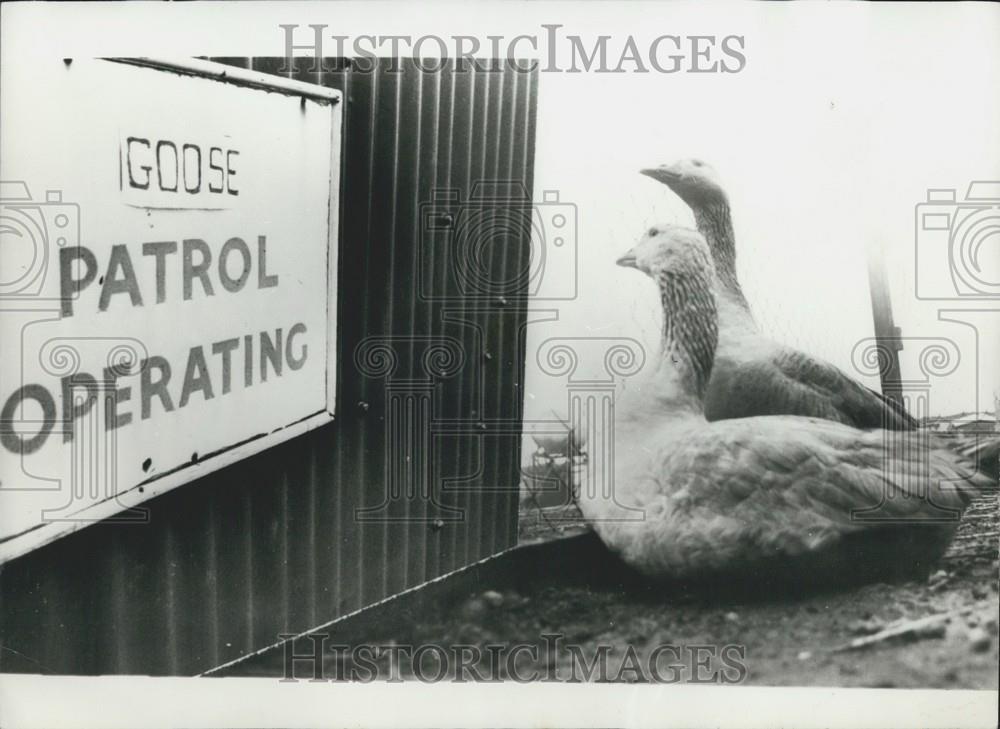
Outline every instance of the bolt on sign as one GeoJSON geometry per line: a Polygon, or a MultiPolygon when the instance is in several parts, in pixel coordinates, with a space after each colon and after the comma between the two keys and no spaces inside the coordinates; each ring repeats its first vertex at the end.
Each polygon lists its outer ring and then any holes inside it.
{"type": "Polygon", "coordinates": [[[55,59],[49,64],[3,67],[0,221],[0,560],[9,559],[98,519],[142,520],[142,501],[329,421],[334,411],[335,296],[341,104],[338,91],[202,61],[55,59]]]}

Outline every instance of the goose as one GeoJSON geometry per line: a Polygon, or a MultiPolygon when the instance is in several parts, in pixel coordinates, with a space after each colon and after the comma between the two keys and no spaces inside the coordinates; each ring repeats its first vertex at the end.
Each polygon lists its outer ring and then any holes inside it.
{"type": "Polygon", "coordinates": [[[719,317],[719,345],[705,406],[707,419],[715,420],[772,414],[788,414],[820,417],[861,428],[914,429],[918,423],[900,404],[862,385],[833,365],[770,339],[759,330],[737,276],[735,239],[728,197],[715,171],[709,164],[697,159],[687,159],[668,165],[644,169],[640,172],[668,186],[691,208],[698,229],[708,242],[716,269],[719,317]]]}
{"type": "Polygon", "coordinates": [[[958,450],[960,454],[978,464],[981,471],[986,475],[996,480],[1000,475],[1000,437],[993,437],[975,441],[971,443],[964,443],[958,450]]]}
{"type": "Polygon", "coordinates": [[[642,271],[658,285],[663,307],[662,345],[655,372],[615,402],[613,433],[600,436],[611,441],[611,488],[578,487],[575,497],[581,513],[607,547],[640,574],[652,579],[695,579],[712,575],[770,576],[785,569],[821,582],[881,577],[888,573],[926,573],[951,540],[959,518],[972,497],[993,483],[928,433],[860,429],[834,420],[796,415],[762,415],[709,422],[705,406],[719,334],[720,296],[708,243],[699,232],[670,225],[654,225],[618,263],[642,271]],[[876,518],[865,519],[866,509],[879,506],[876,518]]]}

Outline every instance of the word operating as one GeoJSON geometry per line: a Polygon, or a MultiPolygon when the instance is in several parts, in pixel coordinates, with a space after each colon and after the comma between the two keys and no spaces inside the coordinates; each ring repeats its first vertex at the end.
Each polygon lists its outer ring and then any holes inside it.
{"type": "Polygon", "coordinates": [[[238,381],[244,390],[267,382],[269,377],[281,377],[285,369],[296,371],[306,365],[309,344],[297,338],[307,335],[307,326],[300,322],[289,327],[238,336],[189,348],[182,370],[162,355],[152,355],[138,361],[105,368],[96,374],[82,371],[64,375],[59,382],[61,413],[57,407],[57,398],[50,389],[39,383],[24,384],[7,398],[0,413],[0,439],[5,450],[28,455],[42,447],[58,422],[62,424],[63,442],[72,441],[81,422],[93,409],[100,399],[104,400],[104,429],[108,431],[187,407],[194,398],[206,401],[231,393],[238,381]],[[41,413],[41,417],[25,418],[26,407],[41,413]],[[32,425],[35,432],[25,432],[32,425]]]}

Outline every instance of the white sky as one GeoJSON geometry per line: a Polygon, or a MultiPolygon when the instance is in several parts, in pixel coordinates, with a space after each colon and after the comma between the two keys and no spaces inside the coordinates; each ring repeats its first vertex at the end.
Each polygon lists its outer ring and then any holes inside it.
{"type": "MultiPolygon", "coordinates": [[[[828,11],[806,15],[770,4],[767,23],[718,21],[696,25],[682,20],[689,8],[658,7],[645,27],[697,28],[697,32],[725,34],[736,28],[747,36],[747,67],[736,75],[586,74],[541,74],[536,169],[536,202],[544,190],[559,190],[562,201],[575,203],[579,216],[579,299],[559,304],[560,321],[529,328],[529,349],[552,336],[629,336],[655,350],[658,333],[658,299],[653,283],[637,272],[613,264],[651,222],[670,221],[693,226],[690,212],[667,188],[636,173],[642,167],[694,156],[712,162],[724,179],[733,204],[740,276],[759,321],[777,339],[824,358],[877,387],[877,377],[866,377],[851,364],[855,343],[874,334],[865,255],[868,246],[884,247],[896,319],[904,337],[943,337],[953,340],[961,359],[955,372],[931,380],[930,407],[932,414],[991,408],[1000,388],[1000,315],[977,314],[979,358],[972,327],[937,321],[939,307],[987,306],[990,302],[916,301],[914,294],[914,206],[925,199],[927,188],[957,188],[961,200],[969,180],[1000,179],[1000,63],[1000,14],[985,23],[983,14],[900,7],[894,15],[828,11]]],[[[564,383],[541,372],[529,353],[526,416],[546,418],[550,408],[565,409],[564,383]]],[[[918,376],[916,356],[929,341],[907,345],[902,357],[904,379],[918,376]]],[[[987,244],[992,282],[1000,280],[1000,232],[987,244]]],[[[946,251],[938,247],[936,281],[948,283],[946,251]]]]}

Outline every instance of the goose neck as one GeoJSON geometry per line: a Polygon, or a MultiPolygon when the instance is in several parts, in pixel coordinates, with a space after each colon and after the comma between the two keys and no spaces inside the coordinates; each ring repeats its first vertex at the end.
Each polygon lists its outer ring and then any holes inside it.
{"type": "Polygon", "coordinates": [[[659,369],[664,374],[661,380],[664,384],[663,395],[685,409],[692,409],[700,412],[710,376],[718,338],[717,310],[710,275],[706,270],[680,276],[661,272],[659,281],[663,311],[663,323],[659,369]]]}
{"type": "Polygon", "coordinates": [[[736,264],[735,236],[728,201],[722,200],[702,204],[693,209],[697,227],[709,244],[721,290],[750,310],[737,277],[736,264]]]}

